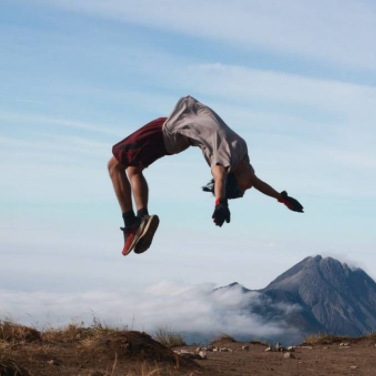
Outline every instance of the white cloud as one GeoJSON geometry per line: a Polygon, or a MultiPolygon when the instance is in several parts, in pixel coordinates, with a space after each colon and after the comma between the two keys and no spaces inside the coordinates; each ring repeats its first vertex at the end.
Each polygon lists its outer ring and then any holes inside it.
{"type": "Polygon", "coordinates": [[[204,2],[197,0],[186,2],[170,0],[141,0],[136,2],[119,0],[104,1],[100,0],[37,0],[40,2],[57,6],[73,11],[140,24],[145,26],[224,42],[250,50],[257,49],[270,51],[283,55],[313,59],[336,64],[374,70],[376,65],[376,52],[373,46],[373,37],[376,33],[375,13],[376,9],[372,3],[367,1],[333,0],[329,1],[321,0],[313,2],[294,0],[277,1],[245,0],[237,0],[230,2],[223,0],[209,0],[204,2]]]}
{"type": "MultiPolygon", "coordinates": [[[[252,307],[266,304],[260,298],[260,294],[253,292],[242,293],[241,287],[235,287],[230,291],[226,289],[220,289],[213,292],[215,286],[211,284],[193,286],[189,285],[179,285],[168,282],[161,282],[142,291],[126,292],[92,291],[83,293],[21,292],[0,290],[1,317],[9,316],[26,324],[32,324],[42,327],[47,324],[56,325],[66,324],[72,320],[83,321],[88,325],[93,320],[93,314],[98,318],[108,324],[116,326],[121,323],[131,326],[135,329],[151,332],[162,326],[166,326],[177,332],[186,332],[200,334],[205,338],[223,333],[236,336],[246,336],[269,337],[297,334],[296,329],[288,327],[282,320],[267,321],[261,316],[251,312],[252,307]]],[[[298,306],[279,305],[278,308],[287,313],[298,310],[298,306]]],[[[273,306],[271,302],[267,303],[273,306]]]]}

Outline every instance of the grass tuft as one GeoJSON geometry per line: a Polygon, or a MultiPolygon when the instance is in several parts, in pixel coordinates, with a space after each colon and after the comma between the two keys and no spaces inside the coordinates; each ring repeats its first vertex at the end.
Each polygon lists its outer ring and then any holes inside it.
{"type": "Polygon", "coordinates": [[[99,319],[94,318],[91,327],[85,327],[83,322],[79,323],[71,323],[65,326],[59,328],[47,327],[42,331],[42,337],[43,341],[48,342],[56,342],[65,343],[80,342],[89,339],[94,339],[117,332],[121,329],[117,328],[112,328],[103,323],[99,319]]]}
{"type": "Polygon", "coordinates": [[[41,340],[41,336],[40,332],[35,329],[18,324],[14,323],[10,321],[6,321],[0,320],[0,340],[8,342],[28,342],[39,341],[41,340]]]}
{"type": "Polygon", "coordinates": [[[305,339],[304,343],[310,345],[326,344],[330,344],[344,342],[349,342],[353,339],[351,337],[343,336],[338,336],[330,334],[324,333],[320,333],[316,334],[311,334],[305,337],[305,339]]]}
{"type": "Polygon", "coordinates": [[[234,343],[237,342],[233,337],[225,333],[221,333],[223,334],[220,334],[218,338],[211,342],[213,343],[222,341],[226,342],[230,342],[234,343]]]}
{"type": "Polygon", "coordinates": [[[181,334],[174,333],[171,329],[165,326],[162,326],[157,329],[153,335],[153,338],[158,342],[167,347],[183,346],[187,345],[186,344],[181,334]]]}
{"type": "Polygon", "coordinates": [[[0,375],[3,376],[33,376],[33,374],[27,369],[21,366],[15,361],[10,357],[3,354],[0,357],[0,375]]]}

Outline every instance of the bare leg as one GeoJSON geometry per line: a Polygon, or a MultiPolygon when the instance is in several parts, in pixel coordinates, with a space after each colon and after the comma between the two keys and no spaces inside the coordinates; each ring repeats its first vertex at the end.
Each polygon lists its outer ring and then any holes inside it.
{"type": "Polygon", "coordinates": [[[137,167],[129,166],[127,170],[131,185],[133,194],[136,204],[137,210],[146,209],[148,204],[148,193],[149,191],[147,182],[142,172],[144,167],[137,167]]]}
{"type": "Polygon", "coordinates": [[[108,164],[108,168],[110,176],[114,189],[116,195],[120,205],[122,212],[123,213],[131,211],[133,209],[132,204],[131,191],[131,187],[125,171],[127,166],[121,164],[113,157],[108,164]]]}
{"type": "MultiPolygon", "coordinates": [[[[131,166],[127,168],[127,172],[129,177],[132,189],[133,196],[135,200],[138,212],[142,209],[147,209],[148,201],[148,195],[149,191],[147,182],[142,172],[144,168],[142,165],[136,166],[138,167],[131,166]]],[[[143,231],[138,242],[135,247],[134,252],[138,254],[145,252],[150,246],[152,242],[155,233],[159,225],[159,217],[156,215],[139,214],[143,217],[144,228],[143,231]]]]}

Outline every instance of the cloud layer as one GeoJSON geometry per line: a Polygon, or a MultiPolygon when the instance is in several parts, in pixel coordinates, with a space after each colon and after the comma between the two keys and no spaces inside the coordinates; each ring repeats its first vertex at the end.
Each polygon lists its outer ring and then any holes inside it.
{"type": "MultiPolygon", "coordinates": [[[[260,300],[260,294],[253,292],[243,292],[240,286],[230,290],[224,289],[214,290],[214,284],[193,286],[179,285],[166,282],[162,282],[137,293],[96,291],[81,293],[70,293],[34,292],[28,293],[0,290],[0,313],[3,318],[7,316],[26,324],[31,324],[41,327],[47,324],[55,326],[65,324],[73,320],[90,325],[94,317],[108,324],[116,326],[122,326],[126,325],[135,329],[151,332],[161,327],[168,327],[174,331],[186,333],[193,333],[204,338],[209,338],[224,333],[239,337],[251,337],[267,338],[291,335],[297,336],[297,332],[294,328],[290,328],[281,320],[265,322],[261,316],[251,312],[253,306],[259,306],[266,303],[260,300]]],[[[281,310],[287,313],[299,309],[299,306],[277,306],[281,310]]]]}

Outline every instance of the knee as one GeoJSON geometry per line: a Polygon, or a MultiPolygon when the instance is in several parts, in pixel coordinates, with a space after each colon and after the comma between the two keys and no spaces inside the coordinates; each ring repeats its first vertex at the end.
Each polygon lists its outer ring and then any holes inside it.
{"type": "Polygon", "coordinates": [[[121,165],[113,156],[109,161],[107,166],[110,176],[112,176],[118,172],[119,171],[123,169],[124,171],[125,167],[126,166],[121,165]]]}
{"type": "Polygon", "coordinates": [[[129,166],[127,169],[128,176],[131,178],[134,176],[138,175],[142,175],[143,167],[141,166],[129,166]]]}

